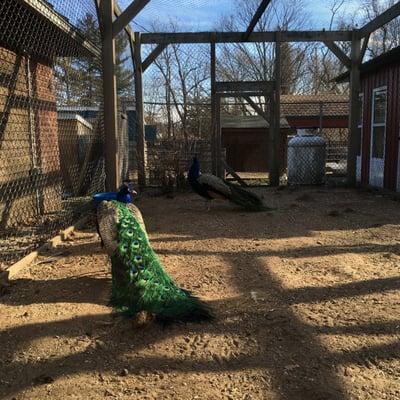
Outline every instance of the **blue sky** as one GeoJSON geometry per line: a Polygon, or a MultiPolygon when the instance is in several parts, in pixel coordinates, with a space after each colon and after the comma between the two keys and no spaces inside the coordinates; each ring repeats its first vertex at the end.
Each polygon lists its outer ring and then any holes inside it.
{"type": "MultiPolygon", "coordinates": [[[[140,30],[149,29],[152,23],[157,21],[162,22],[166,22],[171,19],[179,23],[179,27],[180,31],[203,31],[212,30],[216,25],[216,21],[220,20],[222,16],[231,14],[234,8],[234,0],[183,0],[179,1],[173,0],[152,0],[136,19],[137,24],[136,28],[140,30]]],[[[303,29],[313,29],[328,28],[330,18],[329,5],[332,1],[320,1],[306,0],[306,10],[311,17],[310,24],[303,29]]],[[[343,10],[345,14],[355,9],[356,0],[348,0],[343,10]]],[[[130,0],[119,0],[119,3],[123,9],[130,3],[130,0]]]]}

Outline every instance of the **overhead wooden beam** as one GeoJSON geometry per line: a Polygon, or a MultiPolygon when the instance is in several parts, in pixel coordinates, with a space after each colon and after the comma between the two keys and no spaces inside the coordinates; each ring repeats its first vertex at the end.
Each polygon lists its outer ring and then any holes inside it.
{"type": "Polygon", "coordinates": [[[363,37],[373,32],[391,21],[395,18],[400,15],[400,2],[398,2],[377,17],[359,29],[359,33],[361,37],[363,37]]]}
{"type": "Polygon", "coordinates": [[[150,0],[133,0],[131,4],[121,13],[113,23],[113,37],[115,38],[131,21],[134,17],[138,15],[141,10],[148,4],[150,0]]]}
{"type": "Polygon", "coordinates": [[[349,57],[341,50],[339,46],[337,46],[335,42],[331,41],[324,41],[324,43],[328,48],[347,68],[351,68],[351,61],[349,57]]]}
{"type": "MultiPolygon", "coordinates": [[[[131,29],[129,25],[130,24],[126,25],[124,29],[130,39],[131,42],[134,43],[134,33],[132,29],[131,29]]],[[[118,4],[117,0],[115,0],[114,5],[114,14],[117,19],[122,13],[122,11],[118,4]]],[[[96,0],[99,1],[101,0],[96,0]]]]}
{"type": "Polygon", "coordinates": [[[268,116],[261,107],[254,102],[249,96],[243,96],[243,97],[257,113],[260,116],[267,122],[270,123],[268,116]]]}
{"type": "MultiPolygon", "coordinates": [[[[160,33],[142,33],[142,44],[148,44],[175,43],[210,43],[214,41],[216,43],[229,43],[252,42],[275,42],[275,32],[254,32],[244,41],[245,32],[200,32],[160,33]]],[[[281,31],[281,42],[308,42],[331,41],[351,41],[352,35],[352,31],[281,31]]]]}
{"type": "Polygon", "coordinates": [[[156,59],[163,51],[168,45],[169,44],[159,44],[147,57],[143,62],[142,65],[142,71],[144,72],[156,59]]]}
{"type": "Polygon", "coordinates": [[[244,35],[244,40],[247,40],[252,32],[253,32],[256,25],[265,11],[268,5],[270,4],[271,0],[261,0],[261,2],[254,15],[244,35]]]}
{"type": "Polygon", "coordinates": [[[217,93],[230,92],[234,92],[240,96],[242,93],[251,92],[258,92],[262,93],[266,91],[271,91],[274,85],[272,81],[234,81],[230,82],[228,81],[226,82],[216,82],[216,89],[217,93]]]}

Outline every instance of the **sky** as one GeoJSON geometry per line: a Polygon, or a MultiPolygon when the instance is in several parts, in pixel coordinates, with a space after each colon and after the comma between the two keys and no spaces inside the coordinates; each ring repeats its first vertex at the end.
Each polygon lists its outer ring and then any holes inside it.
{"type": "MultiPolygon", "coordinates": [[[[151,0],[150,2],[135,20],[136,29],[143,31],[151,29],[152,22],[165,22],[171,19],[179,23],[179,27],[180,31],[205,31],[214,30],[217,22],[223,16],[229,15],[233,12],[235,0],[151,0]]],[[[311,19],[310,24],[303,29],[326,29],[329,27],[330,15],[329,6],[331,0],[325,1],[305,0],[305,11],[310,15],[311,19]]],[[[347,14],[354,10],[356,6],[357,0],[347,0],[343,9],[343,13],[347,14]]],[[[130,0],[119,0],[120,8],[125,8],[130,2],[130,0]]]]}

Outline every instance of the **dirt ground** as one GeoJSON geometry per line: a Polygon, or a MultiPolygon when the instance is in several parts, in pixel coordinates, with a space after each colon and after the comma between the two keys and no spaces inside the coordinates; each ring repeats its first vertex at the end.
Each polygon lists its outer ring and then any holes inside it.
{"type": "Polygon", "coordinates": [[[203,298],[214,310],[217,319],[213,323],[176,325],[165,328],[153,325],[135,329],[131,320],[115,315],[107,304],[110,292],[110,265],[91,226],[79,232],[67,243],[41,256],[37,262],[19,276],[0,298],[0,397],[4,399],[238,399],[298,400],[400,399],[400,203],[380,195],[344,189],[319,188],[310,190],[260,190],[275,209],[272,213],[246,213],[226,203],[217,203],[206,213],[203,200],[192,194],[181,194],[172,199],[144,196],[138,203],[143,212],[152,243],[167,270],[179,284],[203,298]]]}

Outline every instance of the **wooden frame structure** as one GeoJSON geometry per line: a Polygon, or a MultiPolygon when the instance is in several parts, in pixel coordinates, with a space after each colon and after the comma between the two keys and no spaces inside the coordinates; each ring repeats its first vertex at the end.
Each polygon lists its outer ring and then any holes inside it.
{"type": "MultiPolygon", "coordinates": [[[[227,95],[244,97],[259,115],[263,111],[256,107],[250,96],[258,96],[261,91],[251,91],[248,82],[231,82],[231,86],[215,80],[216,43],[271,42],[275,43],[275,90],[262,92],[274,96],[271,104],[275,105],[270,123],[274,133],[271,137],[273,145],[272,163],[274,167],[270,181],[273,186],[279,184],[279,167],[277,159],[277,153],[280,143],[279,133],[280,119],[280,83],[281,77],[280,42],[323,42],[350,71],[350,109],[347,177],[349,185],[356,185],[356,170],[357,144],[359,140],[358,121],[359,117],[357,104],[360,87],[360,66],[367,47],[369,37],[373,32],[400,15],[400,1],[379,16],[359,29],[340,31],[300,31],[254,32],[255,27],[270,3],[270,0],[260,0],[260,4],[245,32],[204,32],[152,33],[135,34],[129,26],[130,21],[152,0],[135,0],[122,12],[115,0],[95,0],[99,11],[103,43],[104,108],[106,137],[106,161],[107,189],[114,190],[119,184],[117,169],[118,163],[115,64],[115,36],[124,29],[130,37],[132,57],[135,66],[136,106],[138,117],[138,133],[139,185],[146,185],[145,168],[145,149],[142,74],[170,43],[210,43],[211,77],[211,89],[213,144],[213,154],[220,154],[220,139],[216,140],[219,129],[219,110],[220,98],[227,95]],[[158,45],[143,62],[140,55],[142,44],[154,44],[158,45]],[[344,53],[336,43],[341,41],[351,42],[351,56],[344,53]]],[[[221,174],[221,161],[213,157],[213,168],[216,173],[221,174]]],[[[260,88],[260,81],[256,84],[260,88]]]]}

